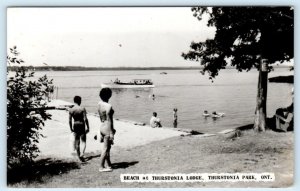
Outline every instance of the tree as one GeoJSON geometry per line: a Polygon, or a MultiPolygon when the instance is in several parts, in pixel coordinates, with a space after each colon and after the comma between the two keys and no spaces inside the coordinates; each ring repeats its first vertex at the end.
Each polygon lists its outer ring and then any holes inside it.
{"type": "Polygon", "coordinates": [[[203,68],[202,73],[208,73],[211,80],[216,77],[221,69],[224,69],[228,65],[234,66],[238,71],[248,71],[255,67],[259,71],[259,75],[256,110],[255,112],[254,129],[258,131],[265,131],[266,125],[266,110],[267,92],[268,74],[272,69],[271,63],[288,61],[293,59],[294,44],[294,11],[292,7],[268,7],[214,7],[210,8],[206,7],[192,7],[193,16],[200,20],[206,15],[209,17],[207,26],[211,27],[215,27],[216,31],[214,39],[208,39],[204,42],[192,42],[188,53],[181,54],[185,59],[199,61],[203,68]]]}
{"type": "MultiPolygon", "coordinates": [[[[39,150],[37,144],[40,136],[42,136],[40,131],[46,119],[50,119],[51,115],[41,108],[46,107],[46,101],[45,101],[48,89],[52,86],[52,80],[48,80],[46,75],[33,81],[34,73],[21,66],[17,68],[12,77],[8,77],[11,75],[8,72],[7,85],[7,157],[8,167],[17,164],[21,164],[25,162],[31,162],[38,154],[39,150]]],[[[7,57],[7,65],[18,64],[22,64],[24,61],[18,58],[19,54],[16,47],[12,47],[7,57]]]]}

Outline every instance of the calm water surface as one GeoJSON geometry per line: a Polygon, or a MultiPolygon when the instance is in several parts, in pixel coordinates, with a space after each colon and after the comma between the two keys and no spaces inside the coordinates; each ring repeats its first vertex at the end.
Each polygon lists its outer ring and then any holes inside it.
{"type": "MultiPolygon", "coordinates": [[[[207,76],[201,75],[198,70],[146,70],[124,71],[55,71],[47,72],[48,77],[53,79],[55,86],[59,86],[58,93],[58,98],[66,101],[73,102],[74,95],[78,95],[82,97],[82,105],[87,108],[88,112],[96,113],[99,100],[99,92],[101,83],[105,83],[118,78],[122,81],[129,81],[133,79],[143,78],[152,79],[156,87],[152,89],[118,89],[113,90],[113,95],[110,101],[114,108],[115,112],[115,118],[126,119],[145,123],[149,124],[149,120],[153,111],[156,111],[161,119],[164,126],[172,126],[172,111],[174,107],[178,108],[178,127],[198,130],[202,132],[216,132],[225,129],[232,128],[251,123],[253,123],[257,89],[258,72],[255,70],[248,72],[239,73],[233,69],[227,69],[221,71],[219,75],[212,83],[207,76]],[[204,118],[202,114],[204,110],[222,112],[226,113],[225,117],[214,120],[211,118],[204,118]],[[156,95],[155,101],[149,98],[152,93],[156,95]],[[159,74],[167,71],[167,75],[159,74]]],[[[287,106],[292,101],[289,93],[292,85],[284,83],[269,83],[268,88],[268,98],[267,107],[268,117],[272,116],[277,108],[287,106]]],[[[281,75],[289,75],[293,73],[286,68],[278,68],[269,74],[269,77],[281,75]]],[[[40,76],[46,72],[36,72],[36,76],[40,76]]]]}

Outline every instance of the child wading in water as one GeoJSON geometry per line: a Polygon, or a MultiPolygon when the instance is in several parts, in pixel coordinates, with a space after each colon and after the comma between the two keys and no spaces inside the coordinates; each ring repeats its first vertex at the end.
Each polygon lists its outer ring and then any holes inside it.
{"type": "Polygon", "coordinates": [[[176,128],[177,128],[178,121],[177,123],[178,120],[177,109],[178,108],[174,108],[173,111],[173,127],[176,128]]]}
{"type": "Polygon", "coordinates": [[[100,126],[100,136],[99,138],[100,142],[103,142],[103,146],[100,158],[100,166],[99,171],[102,172],[108,172],[112,171],[112,165],[110,159],[110,152],[111,146],[113,143],[115,131],[113,123],[113,117],[114,111],[111,106],[108,102],[112,94],[112,93],[111,89],[107,88],[102,88],[99,94],[101,100],[98,104],[98,111],[100,118],[101,125],[100,126]],[[105,162],[106,161],[107,166],[105,169],[105,162]]]}

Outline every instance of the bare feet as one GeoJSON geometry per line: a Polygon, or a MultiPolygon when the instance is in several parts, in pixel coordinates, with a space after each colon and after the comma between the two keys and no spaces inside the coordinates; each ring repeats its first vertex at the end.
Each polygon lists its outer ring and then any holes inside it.
{"type": "Polygon", "coordinates": [[[79,159],[81,162],[85,162],[84,157],[82,156],[80,156],[79,159]]]}

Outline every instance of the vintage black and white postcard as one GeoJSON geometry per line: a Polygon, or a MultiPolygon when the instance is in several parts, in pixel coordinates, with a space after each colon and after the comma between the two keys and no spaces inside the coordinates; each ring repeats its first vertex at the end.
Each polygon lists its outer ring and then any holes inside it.
{"type": "Polygon", "coordinates": [[[7,186],[21,188],[25,187],[60,188],[190,188],[246,188],[251,187],[284,188],[293,186],[294,180],[294,7],[290,5],[282,6],[199,6],[177,7],[7,7],[7,186]]]}

